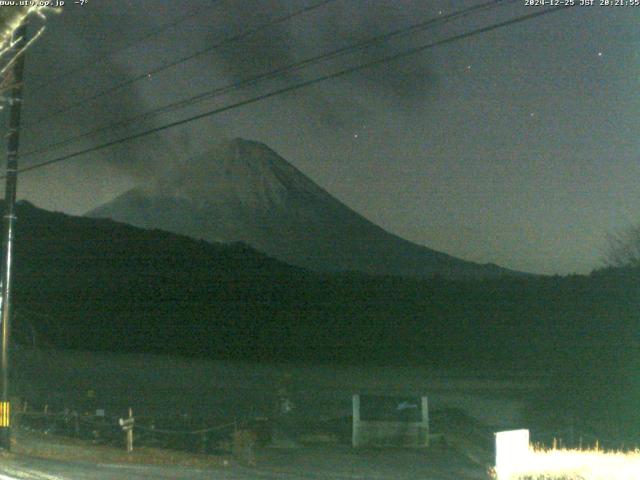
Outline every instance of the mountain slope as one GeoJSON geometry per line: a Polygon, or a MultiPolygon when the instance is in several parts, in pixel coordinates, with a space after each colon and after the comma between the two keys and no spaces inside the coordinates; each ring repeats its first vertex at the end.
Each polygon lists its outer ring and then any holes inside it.
{"type": "Polygon", "coordinates": [[[359,271],[367,273],[413,276],[489,277],[513,272],[491,264],[481,265],[456,258],[407,241],[384,230],[348,208],[263,144],[237,139],[219,145],[203,155],[163,175],[151,185],[136,188],[87,214],[91,217],[110,218],[144,228],[157,228],[205,240],[227,242],[240,241],[287,263],[322,271],[359,271]]]}

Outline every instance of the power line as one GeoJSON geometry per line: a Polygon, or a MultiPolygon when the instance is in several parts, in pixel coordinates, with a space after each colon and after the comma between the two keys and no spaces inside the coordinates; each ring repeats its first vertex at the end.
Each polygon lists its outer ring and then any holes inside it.
{"type": "MultiPolygon", "coordinates": [[[[211,5],[199,7],[192,9],[190,13],[185,14],[174,21],[163,25],[155,29],[150,30],[145,34],[99,57],[95,57],[85,63],[65,72],[47,77],[34,83],[33,88],[38,88],[76,74],[100,63],[105,59],[127,50],[132,47],[149,39],[157,36],[200,14],[202,10],[210,8],[211,5]]],[[[221,0],[212,0],[213,5],[221,0]]]]}
{"type": "Polygon", "coordinates": [[[310,80],[283,88],[190,117],[176,121],[138,133],[66,155],[30,166],[19,169],[18,172],[26,172],[71,159],[89,153],[101,150],[122,143],[140,138],[172,128],[254,103],[286,93],[299,90],[325,81],[385,63],[414,55],[435,47],[451,43],[477,35],[560,11],[572,6],[566,5],[525,15],[477,29],[428,44],[413,48],[385,57],[310,80]]]}
{"type": "Polygon", "coordinates": [[[396,30],[372,37],[354,44],[343,47],[281,67],[271,71],[231,84],[201,93],[157,108],[83,133],[24,153],[23,157],[52,150],[90,136],[106,131],[115,129],[128,124],[192,105],[199,102],[239,89],[254,85],[264,80],[276,77],[280,75],[294,72],[310,65],[352,53],[390,40],[396,37],[403,36],[444,23],[462,18],[478,11],[493,8],[502,4],[513,3],[518,0],[493,0],[446,15],[434,18],[396,30]]]}
{"type": "Polygon", "coordinates": [[[322,7],[337,0],[323,0],[316,4],[306,7],[263,24],[223,40],[221,42],[200,50],[174,61],[162,65],[130,79],[116,84],[92,95],[77,100],[59,109],[45,115],[39,118],[33,122],[24,126],[24,129],[30,130],[47,120],[94,101],[111,94],[121,89],[157,74],[215,50],[221,47],[241,40],[254,35],[273,26],[322,7]]]}

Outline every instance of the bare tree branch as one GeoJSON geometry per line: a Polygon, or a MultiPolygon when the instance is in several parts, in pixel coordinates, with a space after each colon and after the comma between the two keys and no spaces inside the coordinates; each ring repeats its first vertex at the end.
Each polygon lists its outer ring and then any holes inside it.
{"type": "Polygon", "coordinates": [[[635,268],[640,267],[640,224],[614,234],[608,235],[607,240],[608,245],[605,254],[605,262],[607,266],[614,267],[630,267],[635,268]]]}

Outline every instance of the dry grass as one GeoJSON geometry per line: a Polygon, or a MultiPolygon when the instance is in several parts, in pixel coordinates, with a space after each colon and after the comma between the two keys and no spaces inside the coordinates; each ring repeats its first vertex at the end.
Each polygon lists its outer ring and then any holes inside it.
{"type": "Polygon", "coordinates": [[[498,480],[554,480],[558,479],[575,480],[640,480],[640,450],[629,452],[604,451],[599,449],[586,450],[566,449],[549,449],[531,448],[523,464],[513,466],[507,471],[496,472],[498,480]]]}
{"type": "Polygon", "coordinates": [[[249,430],[238,430],[233,433],[232,440],[232,452],[235,458],[247,465],[252,466],[256,466],[255,453],[255,446],[257,439],[257,437],[255,433],[249,430]]]}

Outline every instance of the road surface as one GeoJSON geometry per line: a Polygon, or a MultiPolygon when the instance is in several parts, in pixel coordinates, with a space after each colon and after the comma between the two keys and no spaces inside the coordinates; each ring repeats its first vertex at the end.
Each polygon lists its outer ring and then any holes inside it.
{"type": "Polygon", "coordinates": [[[198,468],[146,465],[70,462],[14,456],[0,459],[0,480],[113,480],[118,479],[141,480],[145,479],[170,480],[241,480],[264,479],[307,480],[411,480],[418,478],[425,480],[478,480],[488,478],[484,469],[461,458],[453,453],[430,455],[423,451],[397,450],[376,450],[356,452],[349,449],[323,448],[258,452],[258,467],[246,467],[237,465],[215,468],[198,468]]]}

